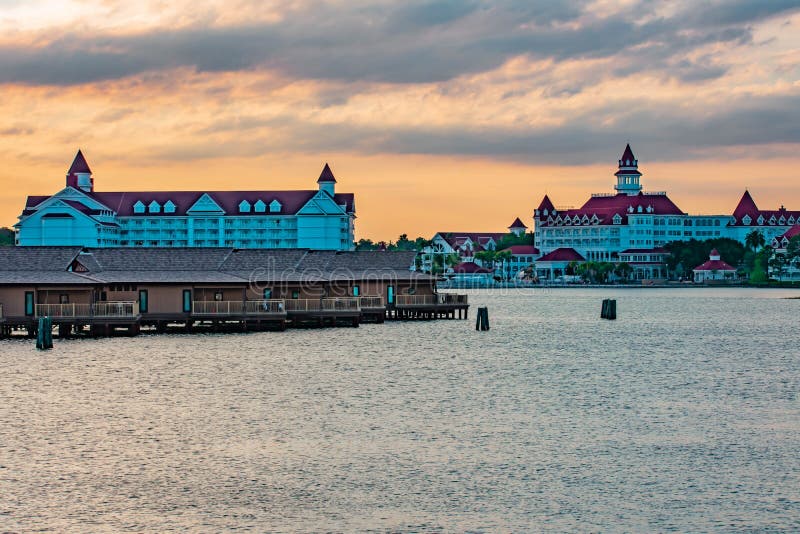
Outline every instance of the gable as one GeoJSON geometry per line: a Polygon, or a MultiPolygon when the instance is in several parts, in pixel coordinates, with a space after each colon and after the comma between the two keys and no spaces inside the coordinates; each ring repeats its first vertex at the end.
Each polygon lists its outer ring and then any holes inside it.
{"type": "Polygon", "coordinates": [[[298,210],[297,215],[346,215],[345,211],[326,193],[324,191],[320,191],[311,198],[303,207],[298,210]]]}
{"type": "Polygon", "coordinates": [[[203,193],[200,197],[187,211],[187,213],[206,213],[225,214],[224,210],[218,205],[208,193],[203,193]]]}

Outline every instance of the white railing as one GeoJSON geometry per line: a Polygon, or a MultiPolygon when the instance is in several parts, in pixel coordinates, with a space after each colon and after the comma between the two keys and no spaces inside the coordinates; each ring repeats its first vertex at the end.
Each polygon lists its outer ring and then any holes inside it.
{"type": "Polygon", "coordinates": [[[285,314],[285,302],[281,299],[271,299],[269,300],[250,300],[245,302],[245,307],[247,315],[274,314],[285,314]]]}
{"type": "Polygon", "coordinates": [[[360,299],[360,309],[367,309],[384,308],[384,302],[382,296],[361,296],[360,299]]]}
{"type": "Polygon", "coordinates": [[[292,312],[332,311],[360,311],[359,297],[353,297],[351,298],[332,298],[310,299],[294,299],[286,300],[286,310],[292,312]]]}
{"type": "Polygon", "coordinates": [[[244,312],[244,301],[238,300],[240,301],[193,301],[192,312],[195,315],[242,315],[244,312]]]}
{"type": "Polygon", "coordinates": [[[396,307],[409,307],[422,306],[445,305],[464,305],[468,304],[468,295],[444,293],[433,295],[400,295],[396,296],[396,307]]]}
{"type": "Polygon", "coordinates": [[[99,302],[92,304],[84,303],[50,304],[35,304],[35,317],[74,318],[105,317],[134,317],[139,314],[138,302],[99,302]]]}
{"type": "Polygon", "coordinates": [[[139,314],[139,306],[138,302],[110,302],[99,302],[94,304],[93,316],[97,317],[132,317],[139,314]]]}

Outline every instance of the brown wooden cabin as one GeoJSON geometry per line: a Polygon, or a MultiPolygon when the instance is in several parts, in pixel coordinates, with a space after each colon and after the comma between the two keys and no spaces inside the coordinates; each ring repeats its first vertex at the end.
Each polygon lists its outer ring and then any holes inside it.
{"type": "Polygon", "coordinates": [[[385,318],[454,317],[467,309],[466,297],[456,302],[444,303],[444,295],[436,295],[434,277],[409,270],[414,260],[414,252],[359,252],[210,248],[129,248],[83,249],[75,247],[11,247],[0,250],[0,333],[7,335],[14,329],[34,330],[39,317],[47,315],[68,334],[88,328],[98,334],[120,328],[136,334],[141,325],[163,330],[177,326],[187,329],[236,325],[245,329],[249,328],[344,324],[357,325],[363,320],[382,322],[385,318]]]}

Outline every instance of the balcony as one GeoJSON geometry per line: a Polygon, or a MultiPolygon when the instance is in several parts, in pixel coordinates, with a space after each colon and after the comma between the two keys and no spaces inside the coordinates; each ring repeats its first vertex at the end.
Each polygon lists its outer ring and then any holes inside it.
{"type": "Polygon", "coordinates": [[[139,307],[138,302],[97,302],[93,304],[85,304],[71,303],[63,304],[35,304],[35,317],[41,317],[80,319],[106,319],[110,318],[131,319],[139,316],[139,307]]]}
{"type": "Polygon", "coordinates": [[[434,295],[397,295],[395,306],[399,308],[429,307],[444,306],[455,306],[460,307],[468,305],[468,296],[464,294],[456,294],[443,293],[434,295]]]}
{"type": "Polygon", "coordinates": [[[274,316],[285,317],[286,313],[285,301],[280,299],[268,299],[270,300],[229,301],[193,301],[192,310],[192,316],[231,317],[251,316],[255,318],[260,317],[274,316]]]}
{"type": "Polygon", "coordinates": [[[360,301],[359,297],[354,297],[350,298],[332,298],[310,299],[296,299],[286,300],[286,311],[292,313],[306,313],[317,312],[321,313],[356,312],[360,312],[360,301]]]}
{"type": "Polygon", "coordinates": [[[381,310],[385,309],[383,298],[379,296],[363,296],[359,297],[361,310],[367,311],[368,310],[381,310]]]}

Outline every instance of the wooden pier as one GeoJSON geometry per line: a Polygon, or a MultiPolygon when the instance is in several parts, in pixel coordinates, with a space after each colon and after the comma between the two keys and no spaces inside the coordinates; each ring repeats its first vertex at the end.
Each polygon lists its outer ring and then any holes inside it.
{"type": "Polygon", "coordinates": [[[387,319],[401,320],[420,319],[430,320],[435,319],[468,319],[468,295],[444,293],[446,294],[420,295],[398,295],[394,304],[387,311],[387,319]]]}

